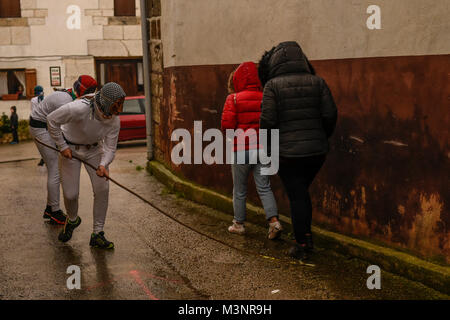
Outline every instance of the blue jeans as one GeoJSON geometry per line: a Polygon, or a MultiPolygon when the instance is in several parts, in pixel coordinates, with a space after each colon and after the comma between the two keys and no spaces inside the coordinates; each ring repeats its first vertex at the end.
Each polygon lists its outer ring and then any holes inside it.
{"type": "Polygon", "coordinates": [[[278,217],[277,205],[270,184],[270,176],[260,174],[260,169],[265,166],[259,162],[256,156],[258,150],[251,150],[250,152],[248,151],[239,151],[234,153],[235,163],[237,158],[238,154],[245,156],[245,163],[243,164],[232,164],[233,190],[233,198],[234,218],[237,222],[244,223],[246,216],[246,208],[247,186],[248,177],[251,171],[253,172],[254,179],[257,191],[263,206],[267,220],[273,217],[278,217]]]}

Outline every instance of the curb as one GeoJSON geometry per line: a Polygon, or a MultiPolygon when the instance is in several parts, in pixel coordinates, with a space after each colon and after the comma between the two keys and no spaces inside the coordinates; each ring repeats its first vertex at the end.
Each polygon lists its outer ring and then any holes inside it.
{"type": "MultiPolygon", "coordinates": [[[[446,294],[450,294],[450,267],[441,266],[421,259],[412,255],[387,247],[382,246],[329,231],[313,226],[312,229],[315,237],[315,241],[319,247],[331,249],[343,254],[356,257],[377,265],[383,270],[393,273],[413,281],[419,282],[429,287],[446,294]]],[[[178,177],[161,163],[156,161],[149,161],[147,164],[147,171],[172,190],[181,193],[185,198],[227,213],[233,215],[233,210],[232,199],[229,197],[178,177]]],[[[253,223],[261,225],[263,220],[260,219],[260,214],[264,215],[263,209],[254,205],[247,203],[248,220],[253,223]]],[[[286,216],[280,215],[279,218],[287,230],[292,229],[290,218],[286,216]]]]}
{"type": "Polygon", "coordinates": [[[4,160],[0,160],[0,164],[10,163],[17,162],[23,162],[25,161],[38,160],[42,158],[38,158],[34,157],[32,158],[24,158],[18,159],[4,160]]]}

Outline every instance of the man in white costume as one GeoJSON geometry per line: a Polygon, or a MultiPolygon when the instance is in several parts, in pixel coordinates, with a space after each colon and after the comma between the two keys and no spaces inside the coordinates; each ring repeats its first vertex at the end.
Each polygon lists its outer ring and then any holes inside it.
{"type": "MultiPolygon", "coordinates": [[[[34,96],[30,101],[30,114],[31,114],[34,108],[39,105],[39,104],[44,98],[44,91],[42,86],[38,85],[34,87],[34,96]]],[[[46,210],[44,210],[44,218],[46,218],[50,217],[51,213],[51,209],[49,210],[48,211],[49,208],[48,204],[46,210]]],[[[39,164],[38,162],[38,166],[43,166],[45,162],[44,162],[43,158],[41,158],[39,164]]]]}
{"type": "MultiPolygon", "coordinates": [[[[85,75],[81,75],[73,85],[74,90],[70,89],[54,92],[43,99],[43,95],[37,96],[31,100],[32,108],[30,118],[30,132],[32,137],[48,145],[55,147],[55,141],[51,138],[47,128],[47,116],[52,112],[64,105],[86,94],[90,94],[94,93],[97,87],[97,82],[92,77],[85,75]]],[[[63,225],[65,222],[65,216],[60,207],[60,179],[58,167],[58,152],[48,148],[35,141],[35,143],[47,167],[47,205],[43,215],[43,219],[49,219],[50,223],[63,225]]]]}
{"type": "Polygon", "coordinates": [[[111,82],[104,85],[101,90],[89,97],[78,99],[59,108],[47,117],[47,121],[50,134],[57,144],[62,155],[61,162],[61,176],[65,206],[68,216],[65,222],[64,228],[59,235],[58,239],[63,242],[70,241],[74,229],[80,225],[81,219],[78,215],[78,205],[81,162],[71,157],[74,155],[94,166],[97,170],[85,165],[91,181],[94,195],[93,218],[94,216],[93,231],[90,240],[90,246],[108,249],[114,248],[114,243],[106,240],[103,229],[105,222],[108,205],[109,190],[108,167],[114,158],[120,129],[120,120],[117,115],[122,111],[125,97],[125,93],[119,84],[111,82]]]}

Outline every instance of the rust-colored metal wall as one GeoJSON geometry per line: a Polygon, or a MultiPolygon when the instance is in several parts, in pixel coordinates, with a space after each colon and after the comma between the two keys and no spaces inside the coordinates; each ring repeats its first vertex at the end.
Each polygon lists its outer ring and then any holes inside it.
{"type": "MultiPolygon", "coordinates": [[[[450,263],[450,248],[449,135],[450,55],[421,56],[326,60],[312,62],[318,72],[329,84],[338,106],[339,116],[337,127],[331,141],[331,151],[311,190],[314,206],[314,222],[335,231],[381,242],[406,249],[424,257],[438,259],[450,263]]],[[[164,96],[160,112],[161,121],[158,129],[156,145],[164,161],[177,173],[197,183],[227,194],[232,192],[230,165],[185,165],[175,166],[170,159],[171,148],[177,143],[170,141],[171,132],[177,128],[186,128],[192,133],[194,120],[203,120],[203,130],[210,128],[219,128],[222,109],[225,100],[228,75],[237,65],[213,65],[165,68],[163,75],[164,96]]],[[[289,209],[287,199],[278,177],[272,177],[272,184],[281,212],[288,215],[289,209]]],[[[254,187],[254,182],[250,182],[250,201],[259,204],[254,187]]]]}

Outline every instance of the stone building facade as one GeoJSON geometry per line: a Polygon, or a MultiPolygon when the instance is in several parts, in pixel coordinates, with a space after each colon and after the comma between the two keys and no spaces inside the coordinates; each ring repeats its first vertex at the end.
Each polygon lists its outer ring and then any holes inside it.
{"type": "MultiPolygon", "coordinates": [[[[6,17],[0,11],[0,96],[13,92],[12,83],[17,81],[26,87],[23,96],[29,98],[32,94],[32,89],[36,84],[43,85],[45,94],[53,93],[53,88],[70,87],[80,74],[88,74],[97,79],[99,83],[107,81],[124,82],[129,95],[143,95],[142,60],[142,48],[140,18],[140,0],[79,0],[75,1],[63,0],[2,0],[7,5],[20,7],[20,16],[6,17]],[[57,71],[54,78],[55,83],[51,84],[50,68],[57,71]],[[129,10],[123,15],[123,9],[129,10]],[[7,86],[1,82],[7,81],[7,86]]],[[[26,98],[19,100],[0,100],[0,112],[9,113],[10,105],[17,105],[20,118],[29,118],[29,102],[26,98]]]]}

